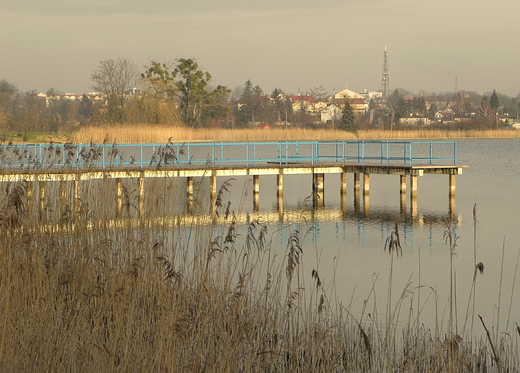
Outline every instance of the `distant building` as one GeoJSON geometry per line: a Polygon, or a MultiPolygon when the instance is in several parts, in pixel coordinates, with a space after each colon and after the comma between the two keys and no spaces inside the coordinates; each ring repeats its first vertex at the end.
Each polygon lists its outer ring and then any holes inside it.
{"type": "MultiPolygon", "coordinates": [[[[82,98],[83,94],[80,95],[72,93],[65,93],[61,94],[49,95],[41,92],[34,95],[41,100],[45,100],[46,107],[49,107],[51,100],[56,100],[65,99],[74,101],[78,101],[82,98]]],[[[104,101],[105,99],[104,94],[96,92],[90,92],[86,95],[92,102],[99,101],[104,101]]]]}
{"type": "Polygon", "coordinates": [[[354,111],[354,113],[360,114],[364,114],[366,112],[368,103],[364,96],[361,94],[348,89],[339,92],[334,95],[332,99],[331,103],[342,106],[347,98],[354,111]]]}
{"type": "Polygon", "coordinates": [[[342,115],[343,106],[346,99],[352,107],[355,114],[362,115],[367,111],[368,103],[363,95],[348,89],[344,89],[333,96],[329,98],[329,102],[326,107],[321,110],[321,123],[333,123],[340,120],[342,115]]]}
{"type": "Polygon", "coordinates": [[[410,117],[405,117],[399,118],[399,124],[405,126],[414,126],[429,125],[433,122],[427,117],[425,116],[408,116],[410,117]]]}

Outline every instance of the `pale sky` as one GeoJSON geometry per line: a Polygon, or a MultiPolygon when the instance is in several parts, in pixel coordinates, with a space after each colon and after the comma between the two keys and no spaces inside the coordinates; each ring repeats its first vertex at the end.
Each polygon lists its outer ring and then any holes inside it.
{"type": "Polygon", "coordinates": [[[201,69],[213,75],[212,85],[243,86],[248,79],[269,94],[276,86],[287,93],[302,93],[322,85],[329,93],[347,88],[354,90],[380,90],[384,47],[388,50],[390,89],[402,88],[415,92],[445,92],[457,89],[487,93],[495,89],[500,93],[516,96],[520,90],[520,49],[517,45],[520,34],[520,0],[512,0],[263,0],[0,0],[0,80],[5,79],[23,91],[34,90],[44,92],[52,87],[62,92],[84,93],[92,90],[91,73],[97,68],[99,61],[123,57],[135,63],[142,72],[151,61],[173,62],[178,58],[195,58],[201,69]]]}

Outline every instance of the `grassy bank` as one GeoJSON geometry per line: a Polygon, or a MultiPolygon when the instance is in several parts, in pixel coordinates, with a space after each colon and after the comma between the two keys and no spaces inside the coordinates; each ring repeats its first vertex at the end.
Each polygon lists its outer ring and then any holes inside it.
{"type": "MultiPolygon", "coordinates": [[[[440,324],[429,327],[417,323],[421,310],[403,306],[411,290],[405,288],[400,296],[388,297],[386,310],[378,310],[368,293],[363,314],[355,315],[335,297],[335,280],[324,285],[317,263],[309,274],[303,271],[303,260],[312,260],[313,254],[306,255],[305,236],[313,227],[308,225],[302,210],[302,222],[283,228],[289,231],[286,244],[279,247],[268,227],[255,220],[239,227],[230,215],[227,223],[219,231],[198,222],[204,215],[186,216],[189,226],[167,226],[167,220],[141,220],[120,219],[116,227],[103,209],[113,204],[106,181],[90,184],[87,180],[83,186],[81,203],[78,209],[59,204],[59,188],[46,190],[49,209],[36,212],[27,199],[26,184],[11,184],[1,197],[0,228],[0,361],[1,372],[86,372],[373,372],[390,371],[423,372],[441,371],[460,372],[518,371],[518,335],[505,333],[499,340],[475,340],[463,330],[456,334],[452,317],[447,331],[440,324]],[[401,329],[396,321],[400,312],[408,315],[407,325],[401,329]]],[[[153,194],[148,194],[148,207],[164,206],[164,196],[171,196],[158,181],[153,194]]],[[[389,273],[400,249],[397,227],[387,245],[389,273]]],[[[230,184],[219,190],[216,209],[222,217],[229,208],[226,201],[230,184]]],[[[129,193],[127,214],[135,213],[136,196],[129,193]]],[[[197,202],[195,213],[207,213],[210,207],[197,202]]],[[[163,211],[170,218],[175,211],[163,211]]]]}
{"type": "Polygon", "coordinates": [[[70,140],[76,143],[101,143],[105,141],[121,143],[166,143],[170,137],[172,142],[223,141],[273,141],[286,140],[290,141],[303,140],[371,140],[382,139],[386,140],[397,139],[450,139],[473,138],[520,138],[520,131],[513,130],[457,131],[423,130],[391,131],[374,130],[366,131],[360,131],[356,134],[338,130],[315,130],[298,128],[286,129],[273,128],[269,129],[193,129],[182,127],[123,125],[113,125],[115,126],[85,127],[71,134],[70,140]]]}

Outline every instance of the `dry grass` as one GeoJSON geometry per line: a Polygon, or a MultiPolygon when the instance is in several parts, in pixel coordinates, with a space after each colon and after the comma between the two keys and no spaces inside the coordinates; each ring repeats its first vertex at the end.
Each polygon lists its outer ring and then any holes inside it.
{"type": "MultiPolygon", "coordinates": [[[[117,229],[112,226],[109,210],[115,210],[109,180],[98,182],[83,181],[79,210],[73,212],[59,200],[59,190],[47,189],[48,206],[43,213],[28,202],[25,184],[13,185],[1,199],[0,218],[7,224],[0,225],[0,371],[5,372],[272,372],[368,372],[395,371],[418,372],[446,371],[471,372],[493,371],[492,358],[486,341],[463,340],[450,331],[444,335],[412,323],[417,315],[410,313],[410,324],[399,335],[395,321],[408,292],[407,288],[388,308],[387,320],[380,320],[376,309],[370,311],[372,316],[352,316],[348,309],[334,302],[331,288],[322,283],[318,267],[309,274],[303,271],[305,233],[312,229],[303,222],[287,227],[287,247],[276,247],[267,228],[255,221],[238,227],[230,213],[227,225],[214,229],[198,222],[209,210],[204,195],[199,195],[194,216],[180,215],[174,202],[175,188],[164,180],[158,180],[148,187],[145,209],[167,216],[175,216],[190,222],[189,227],[164,225],[142,217],[136,227],[129,218],[120,220],[117,229]],[[62,220],[65,211],[72,219],[62,220]]],[[[514,351],[517,335],[503,338],[502,367],[517,371],[518,362],[514,351]]],[[[226,198],[232,185],[225,183],[217,209],[221,217],[227,214],[226,198]]],[[[137,196],[129,192],[127,215],[135,213],[137,196]]]]}
{"type": "Polygon", "coordinates": [[[391,131],[374,130],[366,131],[360,131],[356,134],[337,130],[315,130],[298,128],[286,129],[273,128],[269,129],[192,129],[184,127],[178,127],[143,125],[113,125],[115,126],[84,127],[71,134],[71,140],[76,143],[101,143],[105,141],[121,143],[166,143],[169,138],[173,142],[224,141],[274,141],[285,140],[289,141],[306,140],[357,140],[396,139],[449,139],[472,138],[520,138],[520,131],[513,130],[457,131],[423,130],[391,131]]]}

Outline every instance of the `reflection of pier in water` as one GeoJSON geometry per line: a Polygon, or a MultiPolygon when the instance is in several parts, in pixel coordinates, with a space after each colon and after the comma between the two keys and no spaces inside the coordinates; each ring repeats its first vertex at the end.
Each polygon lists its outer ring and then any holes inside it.
{"type": "MultiPolygon", "coordinates": [[[[459,225],[459,217],[440,213],[429,213],[412,216],[408,213],[402,213],[391,210],[380,210],[368,213],[355,211],[345,212],[340,209],[329,208],[331,209],[299,210],[286,210],[281,214],[277,211],[247,212],[234,212],[228,215],[195,214],[180,214],[173,216],[163,216],[149,217],[144,220],[140,218],[116,218],[102,221],[107,227],[119,228],[143,225],[169,227],[186,227],[200,225],[228,225],[233,224],[242,225],[254,222],[260,224],[277,224],[282,223],[286,225],[308,222],[322,223],[344,221],[358,222],[362,221],[366,224],[389,223],[395,223],[419,226],[427,225],[432,226],[443,226],[447,224],[459,225]]],[[[92,221],[89,225],[93,227],[102,222],[92,221]]]]}
{"type": "Polygon", "coordinates": [[[218,226],[225,227],[233,224],[241,226],[253,223],[263,225],[278,225],[284,227],[289,227],[294,224],[304,223],[313,226],[335,222],[354,223],[361,227],[369,225],[379,225],[391,229],[394,223],[404,226],[408,228],[426,226],[443,226],[450,224],[455,227],[459,225],[461,219],[457,216],[453,217],[448,214],[432,213],[420,214],[413,217],[408,213],[402,213],[391,210],[380,210],[368,213],[354,211],[346,213],[340,209],[329,209],[303,210],[285,210],[282,215],[276,211],[250,212],[235,212],[226,216],[203,214],[192,215],[188,214],[181,214],[173,216],[159,216],[143,218],[131,217],[121,217],[109,219],[95,219],[88,221],[86,225],[73,223],[45,224],[41,227],[50,232],[69,232],[78,226],[82,229],[108,229],[115,230],[142,227],[158,227],[162,229],[179,228],[191,228],[195,226],[206,226],[211,227],[218,226]]]}

